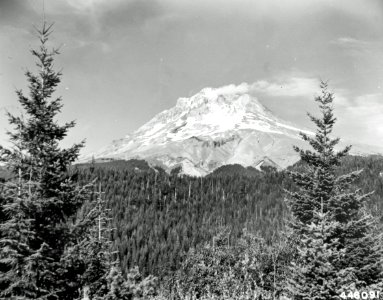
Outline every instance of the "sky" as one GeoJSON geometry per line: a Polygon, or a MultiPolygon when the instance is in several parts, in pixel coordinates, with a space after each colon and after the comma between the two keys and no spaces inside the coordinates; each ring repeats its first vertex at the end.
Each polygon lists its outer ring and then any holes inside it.
{"type": "Polygon", "coordinates": [[[360,143],[383,146],[383,0],[373,0],[188,0],[46,0],[43,6],[43,0],[0,0],[0,144],[7,144],[6,130],[11,129],[4,113],[22,114],[14,90],[21,89],[28,93],[25,74],[26,70],[36,71],[29,49],[39,46],[33,26],[41,27],[43,11],[48,22],[54,22],[54,30],[50,40],[50,46],[60,47],[61,54],[54,59],[57,70],[62,70],[63,78],[55,95],[62,96],[64,106],[58,122],[76,120],[77,124],[68,134],[63,147],[86,139],[85,153],[95,151],[136,130],[158,113],[175,105],[177,98],[191,96],[206,87],[243,86],[278,116],[303,127],[311,128],[306,112],[318,113],[314,99],[319,90],[319,80],[328,80],[330,89],[335,93],[334,109],[337,120],[334,135],[360,143]]]}

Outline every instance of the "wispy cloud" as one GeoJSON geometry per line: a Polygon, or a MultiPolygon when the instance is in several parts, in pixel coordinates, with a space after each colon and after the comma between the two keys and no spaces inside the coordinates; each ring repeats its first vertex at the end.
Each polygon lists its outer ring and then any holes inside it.
{"type": "Polygon", "coordinates": [[[295,77],[289,78],[291,79],[281,81],[281,80],[273,82],[268,81],[264,80],[258,81],[251,85],[251,91],[264,93],[271,96],[285,96],[289,97],[304,96],[312,96],[318,91],[319,81],[318,79],[311,78],[295,77]]]}
{"type": "MultiPolygon", "coordinates": [[[[354,141],[356,136],[361,143],[372,144],[379,144],[383,139],[383,93],[376,93],[364,94],[355,96],[346,89],[338,87],[333,87],[330,82],[330,89],[334,94],[334,112],[338,120],[336,128],[340,131],[337,132],[345,136],[354,141]]],[[[307,97],[307,99],[313,99],[313,96],[320,92],[319,84],[319,80],[314,78],[294,77],[288,80],[276,82],[264,81],[258,81],[249,86],[249,90],[258,93],[260,92],[273,97],[307,97]]]]}
{"type": "Polygon", "coordinates": [[[363,40],[347,36],[343,36],[329,42],[337,47],[338,47],[347,51],[351,51],[351,53],[357,53],[365,55],[367,54],[364,52],[374,52],[379,49],[380,49],[380,45],[377,45],[376,41],[371,41],[363,40]]]}
{"type": "Polygon", "coordinates": [[[165,6],[156,0],[148,0],[144,1],[138,0],[84,0],[80,1],[76,0],[66,0],[68,5],[80,12],[85,13],[91,13],[93,21],[96,21],[100,27],[101,26],[107,30],[111,28],[115,30],[118,26],[126,29],[131,26],[140,26],[149,20],[154,19],[166,13],[165,6]]]}
{"type": "Polygon", "coordinates": [[[340,37],[336,39],[331,41],[332,44],[335,44],[341,46],[347,46],[347,47],[351,46],[355,47],[356,46],[366,46],[368,43],[365,41],[360,40],[355,38],[349,37],[340,37]]]}
{"type": "Polygon", "coordinates": [[[285,80],[272,81],[262,80],[257,81],[251,84],[246,83],[242,83],[238,85],[232,84],[213,89],[215,93],[220,94],[233,94],[260,93],[275,97],[282,96],[286,97],[307,96],[312,96],[318,91],[319,87],[319,80],[312,78],[308,78],[292,77],[291,79],[285,80]]]}
{"type": "Polygon", "coordinates": [[[89,9],[93,8],[99,5],[101,5],[107,2],[112,3],[117,1],[109,0],[110,1],[104,0],[83,0],[79,1],[75,0],[67,0],[67,3],[73,7],[80,10],[89,9]]]}

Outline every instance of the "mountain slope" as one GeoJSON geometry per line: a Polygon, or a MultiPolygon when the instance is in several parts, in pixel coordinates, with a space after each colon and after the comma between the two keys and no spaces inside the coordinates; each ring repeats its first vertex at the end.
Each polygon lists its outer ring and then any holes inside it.
{"type": "MultiPolygon", "coordinates": [[[[242,92],[238,93],[233,85],[220,88],[206,88],[190,98],[180,98],[174,107],[160,113],[133,133],[122,139],[114,141],[111,145],[94,154],[94,158],[128,159],[134,158],[147,160],[150,164],[158,165],[168,170],[181,166],[184,173],[195,176],[203,176],[224,165],[231,164],[239,164],[246,167],[250,166],[258,168],[265,163],[279,169],[283,169],[297,161],[298,157],[291,145],[306,147],[299,135],[300,130],[310,134],[311,133],[277,117],[254,97],[242,92]]],[[[364,152],[358,150],[359,154],[364,152]]]]}

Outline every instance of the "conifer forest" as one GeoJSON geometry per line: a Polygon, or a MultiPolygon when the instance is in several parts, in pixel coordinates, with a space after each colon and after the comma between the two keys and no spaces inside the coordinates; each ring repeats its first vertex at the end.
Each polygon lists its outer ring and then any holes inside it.
{"type": "Polygon", "coordinates": [[[307,116],[316,128],[315,135],[299,134],[308,148],[293,147],[301,159],[290,167],[280,170],[272,166],[246,167],[236,164],[221,166],[208,175],[199,177],[185,175],[180,167],[169,171],[140,159],[78,162],[85,140],[65,149],[61,143],[76,125],[74,121],[63,123],[56,121],[66,103],[56,92],[66,71],[56,67],[55,60],[61,51],[50,46],[50,39],[58,29],[45,22],[38,29],[36,45],[30,53],[36,64],[35,69],[25,73],[29,91],[16,90],[15,102],[22,110],[22,115],[7,114],[10,129],[8,135],[11,146],[0,147],[0,299],[88,300],[171,299],[292,299],[296,300],[379,299],[383,298],[383,242],[382,238],[383,210],[383,155],[356,156],[349,153],[353,145],[338,149],[340,139],[331,133],[337,124],[337,113],[333,105],[337,98],[326,81],[318,82],[318,95],[312,99],[319,110],[307,116]]]}

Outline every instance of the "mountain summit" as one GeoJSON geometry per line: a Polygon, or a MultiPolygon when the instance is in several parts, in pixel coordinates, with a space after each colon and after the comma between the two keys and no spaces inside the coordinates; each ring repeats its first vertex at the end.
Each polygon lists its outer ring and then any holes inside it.
{"type": "Polygon", "coordinates": [[[94,154],[95,158],[129,159],[134,158],[144,159],[154,165],[158,165],[168,170],[178,167],[182,168],[183,173],[196,176],[202,176],[208,174],[218,167],[229,164],[239,164],[245,166],[252,166],[258,168],[263,165],[270,165],[278,169],[283,169],[296,162],[299,158],[291,145],[305,146],[299,135],[300,130],[309,133],[277,117],[254,97],[238,86],[231,85],[220,88],[206,88],[190,98],[179,98],[175,106],[158,114],[135,132],[121,139],[113,141],[111,145],[94,154]]]}

